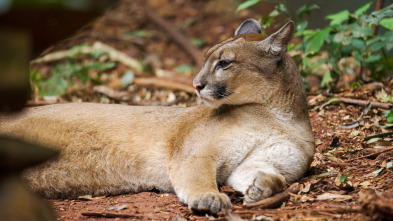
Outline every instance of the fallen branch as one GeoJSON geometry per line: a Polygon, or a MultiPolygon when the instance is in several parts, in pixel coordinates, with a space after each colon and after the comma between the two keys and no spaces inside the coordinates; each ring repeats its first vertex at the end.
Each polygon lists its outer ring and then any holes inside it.
{"type": "MultiPolygon", "coordinates": [[[[349,98],[339,98],[339,101],[344,103],[353,104],[361,106],[367,106],[369,102],[369,101],[355,99],[349,98]]],[[[393,103],[385,103],[375,102],[371,102],[371,105],[374,107],[378,108],[389,109],[393,107],[393,103]]]]}
{"type": "Polygon", "coordinates": [[[80,214],[83,216],[94,217],[114,218],[133,218],[142,219],[143,217],[138,215],[126,214],[108,213],[88,212],[84,212],[80,214]]]}
{"type": "Polygon", "coordinates": [[[303,215],[308,217],[311,216],[325,215],[325,213],[341,214],[356,213],[361,213],[361,207],[359,206],[333,205],[329,208],[323,207],[322,208],[302,209],[262,209],[264,210],[256,209],[250,209],[246,210],[241,208],[237,209],[234,208],[234,214],[238,215],[243,218],[249,218],[261,215],[272,217],[283,215],[287,216],[291,216],[303,214],[303,215]]]}
{"type": "Polygon", "coordinates": [[[263,209],[268,209],[275,208],[279,207],[282,203],[287,201],[290,197],[291,192],[293,194],[294,194],[298,192],[300,190],[298,188],[290,187],[288,189],[282,192],[276,194],[271,197],[267,198],[255,203],[251,203],[243,206],[245,208],[250,208],[257,207],[263,209]]]}
{"type": "Polygon", "coordinates": [[[380,155],[382,153],[387,152],[393,150],[393,147],[390,147],[378,152],[370,154],[360,157],[355,158],[353,159],[349,159],[343,162],[349,162],[360,159],[367,158],[380,155]]]}
{"type": "Polygon", "coordinates": [[[27,106],[29,107],[42,106],[53,104],[58,104],[67,103],[71,103],[67,101],[54,101],[56,102],[42,100],[34,101],[35,100],[31,100],[27,102],[27,106]]]}
{"type": "Polygon", "coordinates": [[[152,86],[160,88],[165,88],[173,90],[177,90],[184,91],[188,93],[195,94],[195,89],[191,86],[190,86],[175,82],[160,78],[152,77],[150,78],[136,78],[135,77],[134,82],[136,85],[145,86],[152,86]]]}
{"type": "Polygon", "coordinates": [[[153,9],[146,5],[145,8],[145,12],[148,18],[154,23],[158,26],[162,28],[174,41],[177,44],[183,49],[185,50],[185,51],[192,59],[197,68],[201,68],[203,65],[203,56],[201,51],[190,44],[189,40],[182,35],[175,27],[161,17],[156,13],[155,13],[153,9]]]}
{"type": "Polygon", "coordinates": [[[105,86],[96,86],[92,89],[96,92],[103,94],[108,97],[119,101],[129,101],[131,98],[130,94],[128,92],[122,91],[117,91],[112,89],[105,86]]]}
{"type": "Polygon", "coordinates": [[[357,105],[362,106],[366,106],[370,103],[372,106],[373,107],[385,109],[389,109],[393,107],[393,103],[387,103],[373,102],[362,100],[355,99],[349,98],[333,98],[323,104],[319,107],[320,110],[324,108],[326,106],[334,102],[340,102],[344,103],[357,105]]]}
{"type": "Polygon", "coordinates": [[[59,51],[48,54],[44,56],[31,61],[30,63],[33,64],[56,61],[60,60],[80,54],[90,54],[97,51],[101,51],[109,55],[110,60],[119,62],[129,67],[133,70],[138,72],[142,72],[142,65],[135,59],[122,52],[121,52],[114,48],[106,44],[97,41],[93,45],[89,46],[85,46],[77,49],[73,48],[67,50],[59,51]]]}

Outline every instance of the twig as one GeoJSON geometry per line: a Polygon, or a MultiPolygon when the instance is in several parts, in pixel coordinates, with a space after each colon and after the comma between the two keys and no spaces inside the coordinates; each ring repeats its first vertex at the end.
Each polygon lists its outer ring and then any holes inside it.
{"type": "Polygon", "coordinates": [[[367,106],[370,102],[372,106],[373,107],[387,109],[389,109],[393,107],[393,103],[388,103],[372,102],[364,100],[361,100],[349,98],[333,98],[321,105],[319,109],[323,109],[326,106],[334,102],[339,102],[337,101],[344,103],[353,104],[361,106],[367,106]]]}
{"type": "Polygon", "coordinates": [[[291,187],[286,190],[282,192],[276,194],[271,197],[267,198],[255,203],[251,203],[243,206],[245,208],[250,208],[257,207],[263,209],[277,208],[279,206],[284,202],[285,202],[289,199],[290,195],[290,193],[296,193],[299,191],[298,188],[295,188],[291,187]]]}
{"type": "Polygon", "coordinates": [[[379,154],[393,150],[393,147],[390,147],[378,152],[370,154],[360,157],[355,158],[353,159],[349,159],[343,162],[349,162],[360,159],[367,158],[375,156],[378,156],[379,154]]]}
{"type": "Polygon", "coordinates": [[[117,91],[112,89],[105,86],[96,86],[92,89],[96,92],[103,94],[108,97],[116,100],[123,101],[127,101],[131,99],[131,98],[130,94],[124,91],[117,91]]]}
{"type": "Polygon", "coordinates": [[[279,210],[277,209],[265,209],[261,210],[253,209],[248,209],[248,210],[240,208],[238,209],[233,208],[235,214],[244,215],[255,215],[262,214],[268,216],[272,216],[282,214],[290,215],[303,214],[308,214],[317,215],[321,212],[326,213],[324,212],[333,213],[343,214],[350,213],[361,213],[361,209],[360,206],[354,206],[336,205],[332,205],[330,209],[325,207],[321,208],[305,209],[297,209],[293,210],[287,209],[284,208],[279,210]]]}
{"type": "MultiPolygon", "coordinates": [[[[384,4],[385,0],[377,0],[376,3],[375,10],[373,11],[378,11],[382,9],[384,6],[384,4]]],[[[377,35],[378,33],[378,27],[380,27],[376,24],[373,24],[372,26],[374,33],[372,34],[377,35]]]]}
{"type": "Polygon", "coordinates": [[[195,89],[191,86],[190,86],[175,82],[160,78],[152,77],[150,78],[136,78],[134,79],[134,83],[141,86],[152,86],[161,88],[165,88],[173,90],[179,90],[187,92],[193,94],[195,93],[195,89]]]}
{"type": "Polygon", "coordinates": [[[348,124],[342,125],[340,125],[341,128],[348,129],[355,128],[361,125],[359,123],[362,119],[363,121],[364,116],[366,116],[371,108],[372,106],[371,102],[368,102],[367,106],[364,109],[361,114],[356,121],[354,121],[348,124]]]}
{"type": "Polygon", "coordinates": [[[110,60],[119,62],[125,65],[138,72],[142,72],[142,68],[140,62],[124,53],[119,51],[116,49],[106,44],[97,41],[91,46],[86,46],[79,49],[72,48],[68,50],[59,51],[48,54],[44,56],[31,61],[31,64],[34,64],[46,62],[51,62],[74,56],[78,54],[90,54],[96,51],[101,51],[108,54],[110,60]]]}
{"type": "Polygon", "coordinates": [[[57,101],[53,102],[42,100],[34,101],[36,100],[31,100],[27,102],[27,106],[30,107],[39,106],[43,106],[53,104],[67,103],[71,103],[67,101],[57,101]]]}
{"type": "Polygon", "coordinates": [[[189,40],[184,37],[175,27],[161,17],[156,13],[155,13],[153,9],[146,5],[145,7],[145,11],[148,18],[154,23],[162,28],[179,46],[185,50],[185,51],[192,59],[197,68],[201,68],[203,65],[203,57],[201,51],[190,44],[189,40]]]}
{"type": "Polygon", "coordinates": [[[106,213],[90,212],[84,212],[80,215],[91,217],[96,217],[113,218],[136,218],[140,219],[143,218],[142,216],[129,214],[106,213]]]}
{"type": "MultiPolygon", "coordinates": [[[[339,98],[339,101],[344,103],[355,104],[361,106],[367,106],[369,102],[369,101],[355,99],[349,98],[339,98]]],[[[371,104],[373,107],[387,109],[391,109],[389,108],[393,107],[393,103],[385,103],[375,102],[371,102],[371,104]]]]}

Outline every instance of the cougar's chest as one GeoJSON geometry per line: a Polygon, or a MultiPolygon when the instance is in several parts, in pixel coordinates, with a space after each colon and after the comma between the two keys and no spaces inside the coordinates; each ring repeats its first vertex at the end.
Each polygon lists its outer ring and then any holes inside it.
{"type": "Polygon", "coordinates": [[[246,158],[254,154],[255,150],[256,151],[260,152],[264,147],[266,143],[265,141],[269,139],[269,134],[264,131],[250,130],[252,129],[239,127],[240,128],[233,128],[231,132],[224,138],[219,142],[218,148],[220,151],[220,156],[217,161],[217,178],[219,182],[222,181],[224,182],[227,178],[237,166],[243,162],[246,158]]]}

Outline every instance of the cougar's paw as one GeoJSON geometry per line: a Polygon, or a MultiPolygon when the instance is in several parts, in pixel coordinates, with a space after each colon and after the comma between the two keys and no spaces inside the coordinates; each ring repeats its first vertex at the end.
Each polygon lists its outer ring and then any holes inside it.
{"type": "Polygon", "coordinates": [[[194,196],[190,197],[189,204],[188,203],[189,208],[195,212],[198,212],[215,214],[219,212],[223,209],[227,209],[227,208],[231,207],[231,203],[229,197],[225,194],[217,192],[209,192],[205,193],[195,194],[194,196]]]}
{"type": "Polygon", "coordinates": [[[244,204],[248,204],[260,201],[261,200],[269,197],[279,192],[285,191],[286,187],[286,183],[285,179],[282,175],[274,174],[267,174],[263,172],[260,172],[257,177],[254,181],[253,183],[246,192],[244,199],[244,204]]]}

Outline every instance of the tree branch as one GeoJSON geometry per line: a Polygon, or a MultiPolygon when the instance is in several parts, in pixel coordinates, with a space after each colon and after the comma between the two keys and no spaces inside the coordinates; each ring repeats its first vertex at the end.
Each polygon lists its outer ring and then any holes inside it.
{"type": "Polygon", "coordinates": [[[189,55],[198,69],[202,67],[203,65],[203,56],[201,51],[192,45],[190,44],[189,40],[182,35],[175,27],[161,17],[156,13],[155,13],[153,9],[146,5],[145,7],[145,11],[148,18],[150,20],[155,24],[163,29],[174,41],[177,44],[189,55]]]}

